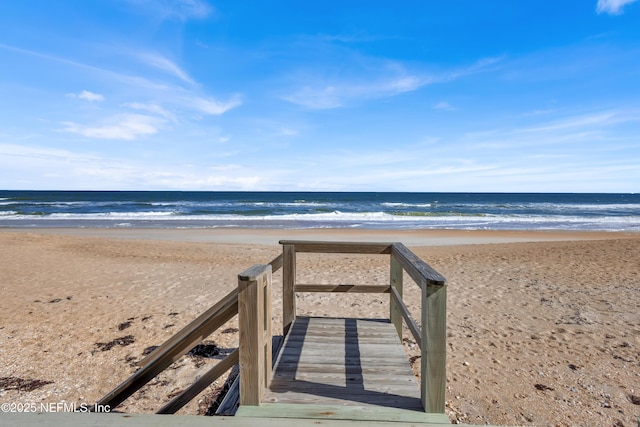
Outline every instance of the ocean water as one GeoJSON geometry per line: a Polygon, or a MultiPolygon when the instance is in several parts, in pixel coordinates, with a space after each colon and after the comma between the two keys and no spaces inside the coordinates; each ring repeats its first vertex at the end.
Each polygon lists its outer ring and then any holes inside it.
{"type": "Polygon", "coordinates": [[[0,191],[0,227],[200,228],[230,227],[303,229],[308,228],[419,229],[506,230],[584,230],[640,232],[640,194],[445,193],[305,192],[186,192],[166,191],[146,192],[0,191]]]}

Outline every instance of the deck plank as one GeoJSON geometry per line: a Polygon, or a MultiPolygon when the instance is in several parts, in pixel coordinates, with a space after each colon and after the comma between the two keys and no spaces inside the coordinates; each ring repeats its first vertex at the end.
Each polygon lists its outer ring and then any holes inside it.
{"type": "MultiPolygon", "coordinates": [[[[419,386],[413,374],[394,327],[390,322],[378,319],[357,319],[297,317],[291,328],[276,362],[270,387],[266,390],[263,402],[277,405],[283,408],[294,405],[324,405],[362,407],[379,407],[391,412],[395,409],[423,413],[419,386]]],[[[352,410],[351,414],[358,414],[364,411],[352,410]]]]}

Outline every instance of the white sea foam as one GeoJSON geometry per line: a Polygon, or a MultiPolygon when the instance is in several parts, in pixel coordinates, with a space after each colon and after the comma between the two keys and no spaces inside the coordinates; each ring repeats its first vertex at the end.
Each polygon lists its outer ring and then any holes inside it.
{"type": "Polygon", "coordinates": [[[390,207],[412,207],[427,208],[432,207],[432,203],[413,203],[393,202],[385,202],[380,204],[383,206],[390,207]]]}
{"type": "Polygon", "coordinates": [[[623,230],[640,231],[640,216],[603,216],[599,217],[534,215],[496,215],[468,216],[446,215],[414,216],[394,215],[383,212],[345,212],[337,211],[306,214],[294,213],[279,215],[242,215],[234,214],[188,215],[171,212],[158,211],[138,212],[116,212],[83,214],[71,213],[57,213],[49,215],[19,215],[13,211],[0,213],[1,217],[19,220],[40,221],[47,220],[82,221],[86,220],[121,221],[112,226],[125,227],[135,226],[136,221],[156,221],[162,223],[197,223],[216,223],[216,226],[238,226],[261,223],[267,224],[305,223],[307,227],[374,226],[400,228],[412,227],[423,228],[500,229],[573,229],[618,231],[623,230]]]}

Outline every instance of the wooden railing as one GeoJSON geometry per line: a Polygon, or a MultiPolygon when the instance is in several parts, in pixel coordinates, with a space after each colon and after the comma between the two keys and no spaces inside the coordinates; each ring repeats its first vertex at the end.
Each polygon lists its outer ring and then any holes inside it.
{"type": "Polygon", "coordinates": [[[271,298],[272,274],[282,267],[283,297],[283,336],[287,334],[296,316],[295,293],[300,292],[329,292],[390,293],[389,319],[402,339],[404,320],[421,351],[421,398],[426,413],[445,413],[446,358],[446,283],[444,278],[401,243],[317,242],[282,240],[283,253],[266,265],[255,265],[238,275],[238,287],[141,361],[139,370],[97,402],[96,406],[108,406],[113,409],[237,314],[239,323],[239,347],[158,411],[163,414],[175,413],[236,363],[240,364],[239,393],[240,405],[259,405],[271,378],[272,360],[272,315],[271,298]],[[390,282],[387,286],[359,284],[302,284],[296,282],[296,256],[298,252],[319,253],[390,254],[390,282]],[[405,271],[422,290],[420,326],[412,317],[403,299],[403,279],[405,271]]]}
{"type": "MultiPolygon", "coordinates": [[[[190,350],[236,315],[238,311],[238,289],[234,289],[216,304],[156,349],[139,363],[140,368],[130,377],[115,388],[96,403],[95,407],[103,407],[108,406],[112,410],[190,350]]],[[[222,360],[190,386],[156,412],[160,414],[172,414],[176,412],[228,370],[238,363],[240,351],[236,349],[222,360]]]]}
{"type": "Polygon", "coordinates": [[[421,396],[424,409],[426,413],[445,413],[446,363],[446,280],[438,273],[401,243],[375,243],[321,242],[284,240],[279,242],[283,247],[282,261],[283,265],[283,335],[287,334],[296,316],[296,307],[295,292],[346,292],[369,293],[390,293],[390,310],[389,319],[394,325],[402,341],[404,320],[421,351],[421,396]],[[296,256],[298,252],[315,253],[386,254],[390,254],[390,284],[386,286],[359,284],[348,285],[318,284],[301,284],[296,282],[296,256]],[[412,317],[403,299],[403,281],[404,271],[418,285],[422,292],[420,326],[412,317]]]}

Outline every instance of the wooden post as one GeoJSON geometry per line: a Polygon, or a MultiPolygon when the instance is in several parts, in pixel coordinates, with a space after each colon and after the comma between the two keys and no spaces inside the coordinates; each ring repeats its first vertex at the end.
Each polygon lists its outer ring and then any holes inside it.
{"type": "MultiPolygon", "coordinates": [[[[403,294],[403,267],[393,255],[390,258],[390,286],[396,290],[401,298],[403,294]]],[[[401,342],[402,340],[402,334],[403,318],[401,310],[394,298],[392,292],[390,292],[390,321],[395,327],[401,342]]]]}
{"type": "Polygon", "coordinates": [[[264,307],[263,311],[264,313],[264,330],[263,332],[264,336],[263,340],[264,348],[264,387],[269,387],[272,374],[272,302],[271,298],[272,282],[272,270],[270,267],[266,273],[262,275],[263,284],[262,289],[264,293],[263,299],[264,307]]]}
{"type": "Polygon", "coordinates": [[[286,336],[295,318],[296,314],[295,288],[296,274],[296,256],[295,245],[289,244],[284,244],[283,247],[283,326],[283,336],[286,336]]]}
{"type": "MultiPolygon", "coordinates": [[[[265,321],[265,299],[266,293],[263,287],[265,280],[270,283],[272,270],[270,265],[255,265],[238,276],[238,288],[239,340],[240,390],[240,405],[248,405],[255,406],[259,405],[264,394],[264,389],[267,383],[265,372],[266,368],[265,346],[265,323],[270,323],[265,321]]],[[[271,336],[267,341],[271,342],[271,336]]]]}
{"type": "Polygon", "coordinates": [[[446,372],[446,284],[440,285],[429,284],[425,281],[421,281],[420,286],[422,290],[422,309],[421,313],[422,331],[421,364],[421,398],[426,413],[445,413],[446,372]]]}

